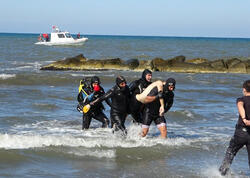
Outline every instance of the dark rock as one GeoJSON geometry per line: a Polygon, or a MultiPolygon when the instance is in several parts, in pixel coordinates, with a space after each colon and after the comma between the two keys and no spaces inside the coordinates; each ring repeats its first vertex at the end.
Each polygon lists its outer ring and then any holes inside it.
{"type": "Polygon", "coordinates": [[[233,58],[226,61],[227,68],[232,68],[233,65],[234,67],[234,65],[239,63],[242,62],[240,59],[236,58],[233,58]]]}
{"type": "Polygon", "coordinates": [[[185,56],[180,55],[182,56],[177,56],[171,59],[168,60],[174,63],[176,62],[179,63],[185,62],[185,58],[186,60],[185,56]]]}
{"type": "Polygon", "coordinates": [[[139,71],[143,71],[144,69],[148,69],[153,70],[153,68],[152,61],[150,60],[139,60],[139,65],[135,70],[139,71]]]}
{"type": "Polygon", "coordinates": [[[228,70],[230,73],[247,73],[247,68],[245,63],[244,62],[240,62],[238,63],[237,63],[229,67],[228,70]]]}
{"type": "Polygon", "coordinates": [[[139,65],[139,60],[137,59],[132,59],[124,61],[124,64],[128,66],[130,69],[134,69],[138,67],[139,65]]]}
{"type": "Polygon", "coordinates": [[[105,59],[100,61],[104,63],[104,64],[117,65],[122,65],[123,63],[123,61],[119,58],[116,58],[112,59],[105,59]]]}
{"type": "Polygon", "coordinates": [[[212,67],[217,70],[220,70],[225,71],[227,68],[223,59],[218,59],[220,60],[211,61],[210,63],[211,67],[212,67]]]}
{"type": "Polygon", "coordinates": [[[151,61],[152,69],[152,70],[157,71],[162,71],[162,69],[166,67],[168,64],[169,63],[165,60],[161,58],[155,58],[151,61]]]}
{"type": "Polygon", "coordinates": [[[199,64],[207,62],[209,62],[207,59],[203,58],[194,58],[196,59],[191,59],[184,61],[188,63],[199,64]]]}

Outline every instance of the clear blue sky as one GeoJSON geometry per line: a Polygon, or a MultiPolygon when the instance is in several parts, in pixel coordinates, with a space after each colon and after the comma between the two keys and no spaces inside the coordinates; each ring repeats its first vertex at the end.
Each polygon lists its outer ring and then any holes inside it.
{"type": "Polygon", "coordinates": [[[218,37],[245,37],[250,38],[250,0],[70,0],[1,0],[0,13],[0,32],[11,32],[30,33],[51,32],[51,25],[57,25],[63,29],[75,33],[80,32],[83,34],[118,35],[145,35],[168,36],[195,36],[218,37]]]}

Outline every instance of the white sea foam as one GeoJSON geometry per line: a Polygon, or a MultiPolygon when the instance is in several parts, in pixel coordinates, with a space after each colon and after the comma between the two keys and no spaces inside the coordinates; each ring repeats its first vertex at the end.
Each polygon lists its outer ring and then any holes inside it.
{"type": "Polygon", "coordinates": [[[222,176],[219,171],[218,168],[219,170],[219,166],[209,166],[208,168],[204,169],[201,170],[201,173],[202,177],[211,178],[226,178],[224,177],[229,178],[244,178],[247,176],[234,175],[236,174],[231,171],[233,170],[230,170],[226,176],[222,176]]]}
{"type": "Polygon", "coordinates": [[[79,148],[75,149],[70,149],[72,150],[67,152],[68,154],[72,154],[78,156],[90,156],[100,158],[115,158],[116,156],[116,151],[114,150],[96,150],[88,149],[79,148]]]}
{"type": "Polygon", "coordinates": [[[4,74],[0,74],[0,79],[7,80],[5,79],[14,78],[16,77],[16,74],[6,74],[2,73],[4,74]]]}
{"type": "Polygon", "coordinates": [[[0,134],[0,148],[7,149],[26,149],[39,147],[56,146],[82,147],[87,148],[99,148],[103,147],[110,148],[115,148],[120,147],[125,148],[146,147],[150,147],[155,146],[159,144],[171,147],[174,146],[178,146],[189,145],[195,140],[189,140],[182,138],[169,139],[165,140],[158,138],[148,138],[132,139],[120,138],[110,134],[109,137],[96,137],[92,135],[88,137],[86,133],[85,136],[77,137],[71,134],[57,135],[43,135],[35,134],[29,131],[25,131],[27,132],[22,134],[0,134]]]}
{"type": "MultiPolygon", "coordinates": [[[[96,75],[96,73],[92,73],[94,74],[71,74],[71,76],[76,77],[91,77],[96,75]]],[[[102,74],[102,76],[111,77],[115,76],[113,75],[115,74],[102,74]]]]}
{"type": "Polygon", "coordinates": [[[54,120],[56,121],[45,121],[31,124],[19,125],[14,126],[13,128],[8,131],[10,133],[0,134],[0,148],[9,149],[25,149],[38,147],[57,146],[81,147],[88,148],[106,148],[111,149],[119,147],[125,148],[146,147],[151,147],[159,145],[163,145],[168,147],[177,146],[185,146],[190,145],[193,143],[201,141],[195,137],[195,139],[177,138],[162,139],[155,137],[149,136],[145,138],[141,138],[139,134],[141,130],[140,126],[132,125],[128,127],[128,134],[126,138],[122,137],[118,134],[112,134],[111,128],[104,128],[90,129],[86,131],[82,131],[79,125],[71,125],[64,122],[54,120]]]}

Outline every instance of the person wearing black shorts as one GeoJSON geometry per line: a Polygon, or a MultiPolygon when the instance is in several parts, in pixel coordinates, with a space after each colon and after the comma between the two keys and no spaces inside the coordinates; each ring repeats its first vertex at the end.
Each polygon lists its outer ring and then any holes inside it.
{"type": "Polygon", "coordinates": [[[165,138],[167,137],[167,133],[166,122],[164,115],[159,114],[159,110],[161,106],[160,101],[161,97],[164,101],[164,113],[165,113],[172,107],[174,99],[174,95],[173,90],[174,92],[176,82],[174,78],[169,78],[163,84],[163,91],[161,95],[157,94],[158,90],[157,91],[157,87],[155,87],[149,92],[148,96],[158,96],[158,98],[152,102],[149,103],[145,105],[145,108],[143,113],[142,132],[141,134],[143,138],[147,135],[150,126],[153,121],[157,126],[161,133],[161,138],[165,138]]]}

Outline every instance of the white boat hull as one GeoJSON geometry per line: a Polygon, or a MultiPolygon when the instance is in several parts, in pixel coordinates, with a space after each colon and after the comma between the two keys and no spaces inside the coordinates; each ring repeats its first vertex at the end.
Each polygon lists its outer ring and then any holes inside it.
{"type": "Polygon", "coordinates": [[[61,42],[57,41],[53,42],[49,41],[48,42],[44,41],[35,43],[35,44],[40,45],[49,45],[47,46],[56,45],[82,45],[89,39],[87,38],[80,38],[78,39],[70,39],[63,41],[59,41],[61,42]]]}

